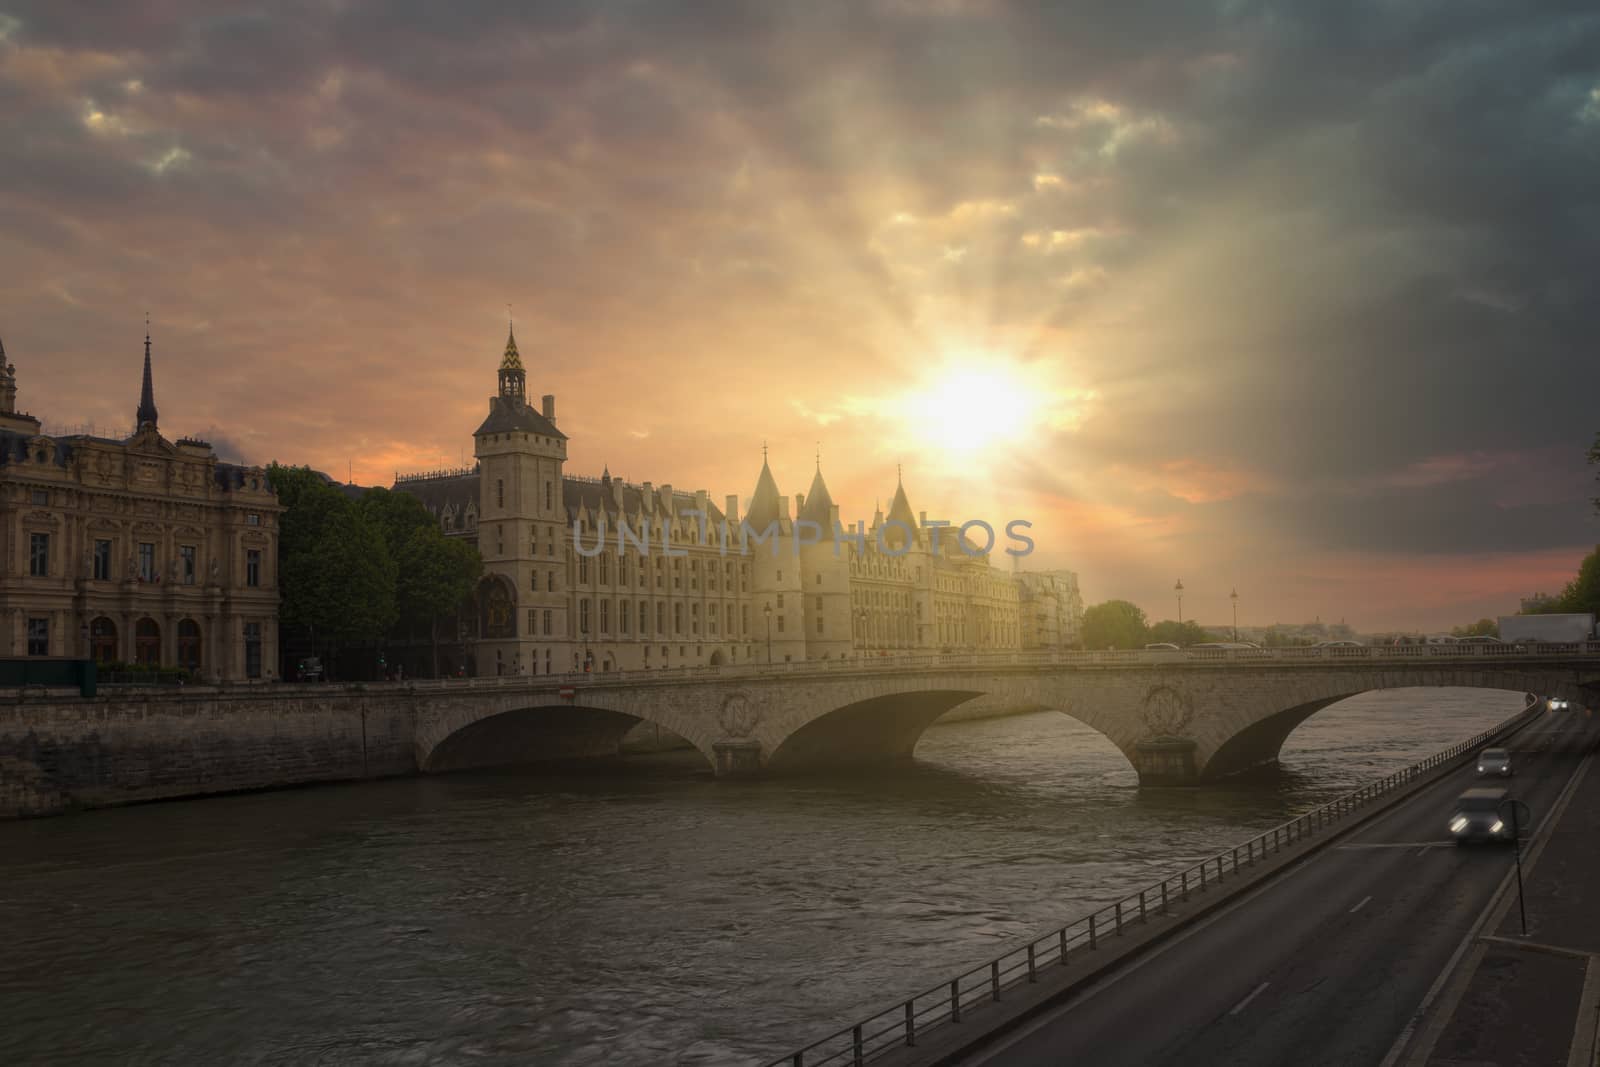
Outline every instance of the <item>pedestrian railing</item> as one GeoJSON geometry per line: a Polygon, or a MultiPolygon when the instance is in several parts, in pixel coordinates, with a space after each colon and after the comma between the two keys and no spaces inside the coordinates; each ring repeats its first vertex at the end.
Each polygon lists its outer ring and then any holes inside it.
{"type": "Polygon", "coordinates": [[[767,1067],[820,1067],[843,1064],[856,1067],[893,1050],[916,1045],[919,1038],[938,1024],[958,1023],[980,1004],[1000,1001],[1008,990],[1047,978],[1047,969],[1071,964],[1189,900],[1218,890],[1252,867],[1299,842],[1320,835],[1382,797],[1479,748],[1538,710],[1537,702],[1500,725],[1250,839],[1038,937],[1021,946],[903,1000],[768,1063],[767,1067]]]}

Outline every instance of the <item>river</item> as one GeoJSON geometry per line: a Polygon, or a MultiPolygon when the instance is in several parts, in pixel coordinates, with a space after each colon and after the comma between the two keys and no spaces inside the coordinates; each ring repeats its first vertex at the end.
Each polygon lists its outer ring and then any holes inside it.
{"type": "Polygon", "coordinates": [[[1365,694],[1324,710],[1294,732],[1276,772],[1217,788],[1140,790],[1125,758],[1098,734],[1054,712],[933,726],[903,771],[736,783],[711,780],[694,753],[663,754],[593,769],[426,777],[157,804],[0,825],[0,1021],[0,1063],[746,1064],[801,1043],[1194,860],[1502,721],[1522,707],[1522,693],[1415,688],[1365,694]]]}

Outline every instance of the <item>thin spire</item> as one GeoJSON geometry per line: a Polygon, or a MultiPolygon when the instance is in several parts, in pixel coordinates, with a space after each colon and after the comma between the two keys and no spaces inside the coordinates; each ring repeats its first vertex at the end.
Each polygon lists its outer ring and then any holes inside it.
{"type": "Polygon", "coordinates": [[[149,314],[147,310],[146,315],[146,332],[144,344],[144,359],[141,398],[136,414],[136,426],[140,431],[148,427],[152,429],[157,427],[158,414],[153,395],[151,344],[149,329],[149,314]]]}
{"type": "Polygon", "coordinates": [[[816,469],[819,474],[820,472],[820,441],[817,442],[816,463],[816,469]]]}
{"type": "Polygon", "coordinates": [[[897,485],[903,485],[903,465],[897,463],[897,485]]]}
{"type": "Polygon", "coordinates": [[[768,447],[767,442],[764,438],[762,445],[763,463],[766,464],[768,457],[768,447]]]}

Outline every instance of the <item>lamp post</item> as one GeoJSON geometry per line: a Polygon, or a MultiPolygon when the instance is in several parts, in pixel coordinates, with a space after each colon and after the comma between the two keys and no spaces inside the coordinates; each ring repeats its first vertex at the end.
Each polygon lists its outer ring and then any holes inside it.
{"type": "Polygon", "coordinates": [[[868,611],[864,607],[859,610],[859,614],[861,634],[861,654],[864,656],[867,647],[868,625],[868,611]]]}
{"type": "Polygon", "coordinates": [[[1180,578],[1176,583],[1174,589],[1177,598],[1178,622],[1181,627],[1183,621],[1182,608],[1182,600],[1184,588],[1180,578]]]}
{"type": "Polygon", "coordinates": [[[1237,618],[1237,612],[1238,594],[1235,588],[1230,594],[1230,598],[1232,602],[1233,614],[1233,639],[1236,644],[1239,640],[1237,618]]]}
{"type": "Polygon", "coordinates": [[[764,606],[764,613],[766,617],[767,625],[767,640],[768,660],[770,666],[772,663],[772,618],[773,610],[770,602],[764,606]]]}

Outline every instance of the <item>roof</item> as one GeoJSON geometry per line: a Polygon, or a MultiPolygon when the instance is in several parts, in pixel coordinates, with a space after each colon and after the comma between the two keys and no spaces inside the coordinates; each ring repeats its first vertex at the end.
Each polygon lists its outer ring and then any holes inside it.
{"type": "Polygon", "coordinates": [[[497,396],[492,398],[490,413],[482,425],[475,431],[475,435],[518,432],[538,434],[563,440],[567,437],[536,409],[514,397],[497,396]]]}
{"type": "Polygon", "coordinates": [[[392,491],[408,493],[416,497],[431,512],[438,514],[449,508],[458,514],[465,513],[469,504],[475,511],[479,500],[480,473],[476,472],[435,478],[407,478],[396,482],[392,491]]]}
{"type": "MultiPolygon", "coordinates": [[[[645,505],[645,495],[641,487],[608,478],[597,480],[569,476],[563,478],[563,498],[569,517],[574,517],[583,509],[612,516],[648,514],[645,505]],[[619,509],[614,495],[617,484],[622,487],[622,503],[619,509]]],[[[679,511],[697,506],[697,497],[692,493],[674,490],[672,496],[675,509],[679,511]]],[[[706,506],[708,524],[719,524],[723,519],[723,512],[708,499],[706,506]]]]}
{"type": "Polygon", "coordinates": [[[753,529],[760,530],[773,523],[778,522],[780,517],[778,488],[764,456],[761,472],[744,521],[753,529]]]}
{"type": "Polygon", "coordinates": [[[514,327],[508,327],[508,337],[500,370],[524,370],[514,337],[514,327]]]}
{"type": "Polygon", "coordinates": [[[804,501],[804,505],[797,517],[799,520],[816,523],[821,530],[822,540],[832,540],[834,536],[832,510],[834,505],[819,466],[804,501]]]}
{"type": "MultiPolygon", "coordinates": [[[[33,458],[29,451],[29,443],[35,436],[8,430],[0,430],[0,466],[31,462],[33,458]]],[[[52,451],[49,459],[53,466],[64,467],[72,451],[71,444],[64,440],[52,439],[52,451]]]]}

